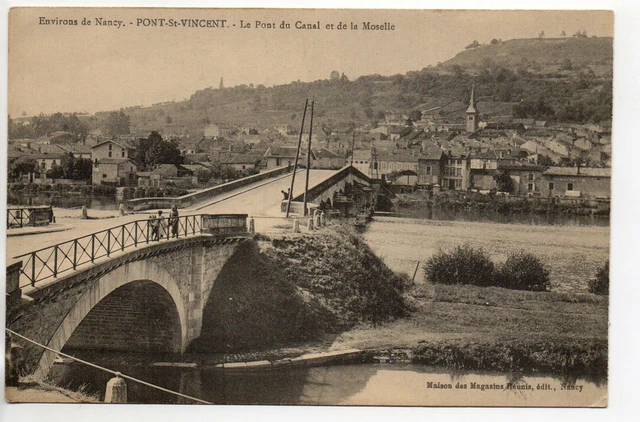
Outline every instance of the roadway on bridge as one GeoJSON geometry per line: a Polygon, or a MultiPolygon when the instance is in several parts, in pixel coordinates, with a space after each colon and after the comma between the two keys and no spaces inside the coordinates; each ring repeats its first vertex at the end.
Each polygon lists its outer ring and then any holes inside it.
{"type": "MultiPolygon", "coordinates": [[[[261,181],[234,190],[216,197],[192,207],[179,210],[181,215],[203,214],[242,213],[256,217],[256,230],[265,230],[271,228],[284,218],[284,214],[280,210],[280,206],[283,196],[281,192],[289,189],[291,181],[291,174],[261,181]]],[[[13,236],[7,238],[7,265],[16,261],[13,257],[37,250],[136,220],[143,219],[157,210],[150,211],[120,217],[114,210],[114,218],[107,218],[84,220],[77,218],[57,218],[58,223],[71,227],[69,230],[25,236],[13,236]]],[[[309,184],[310,189],[335,174],[337,170],[311,170],[309,184]]],[[[295,184],[293,191],[295,196],[304,192],[305,180],[305,170],[299,170],[296,175],[295,184]]],[[[162,210],[167,216],[169,210],[162,210]]]]}

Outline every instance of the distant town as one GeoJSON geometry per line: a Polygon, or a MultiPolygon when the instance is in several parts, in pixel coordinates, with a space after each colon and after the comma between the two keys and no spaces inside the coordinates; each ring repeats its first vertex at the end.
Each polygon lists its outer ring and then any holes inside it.
{"type": "MultiPolygon", "coordinates": [[[[351,164],[370,178],[383,180],[390,185],[428,189],[483,192],[504,191],[512,194],[544,197],[561,196],[580,198],[610,198],[611,120],[595,124],[553,124],[531,118],[495,117],[482,120],[474,90],[471,86],[470,102],[466,105],[465,118],[449,123],[440,120],[442,106],[423,110],[409,116],[387,111],[376,127],[315,127],[311,137],[311,167],[322,169],[337,169],[351,164]],[[503,183],[505,176],[514,182],[503,183]]],[[[8,155],[9,183],[109,185],[116,187],[162,187],[171,186],[192,189],[211,179],[213,168],[226,170],[226,178],[236,178],[291,164],[295,158],[300,129],[289,123],[266,128],[233,125],[217,122],[201,126],[201,139],[186,139],[177,135],[154,132],[146,138],[129,135],[104,136],[99,128],[82,136],[63,130],[57,130],[35,139],[9,139],[8,155]]],[[[27,127],[38,123],[28,118],[14,119],[13,123],[27,127]]],[[[114,119],[127,120],[122,112],[114,114],[114,119]]],[[[302,163],[306,162],[306,148],[302,148],[302,163]]],[[[303,138],[303,145],[309,141],[307,132],[303,138]]]]}

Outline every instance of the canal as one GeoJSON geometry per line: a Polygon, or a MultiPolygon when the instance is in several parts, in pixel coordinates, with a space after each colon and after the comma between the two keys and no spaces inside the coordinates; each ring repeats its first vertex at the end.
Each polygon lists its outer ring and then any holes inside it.
{"type": "MultiPolygon", "coordinates": [[[[510,374],[486,372],[457,372],[450,369],[414,364],[361,364],[296,368],[284,368],[255,371],[196,368],[155,367],[146,363],[126,364],[122,359],[118,364],[111,359],[107,364],[112,368],[160,386],[217,404],[355,405],[464,406],[586,406],[606,402],[607,388],[606,381],[580,378],[565,379],[543,374],[510,374]]],[[[72,389],[84,388],[84,391],[104,400],[104,389],[111,375],[79,364],[54,365],[51,376],[58,385],[72,389]]],[[[189,403],[189,400],[159,391],[127,380],[129,403],[189,403]]]]}

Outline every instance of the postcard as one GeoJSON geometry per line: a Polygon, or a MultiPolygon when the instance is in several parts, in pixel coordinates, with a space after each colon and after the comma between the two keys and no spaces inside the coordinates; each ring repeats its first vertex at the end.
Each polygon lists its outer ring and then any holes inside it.
{"type": "Polygon", "coordinates": [[[241,405],[606,407],[608,402],[608,340],[613,78],[613,11],[508,10],[257,9],[16,7],[9,12],[6,260],[5,399],[13,403],[132,403],[241,405]]]}

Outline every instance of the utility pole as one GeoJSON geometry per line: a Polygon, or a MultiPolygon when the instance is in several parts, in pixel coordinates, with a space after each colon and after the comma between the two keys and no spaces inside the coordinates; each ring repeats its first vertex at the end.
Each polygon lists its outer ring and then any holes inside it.
{"type": "Polygon", "coordinates": [[[302,137],[308,104],[308,99],[306,99],[305,104],[301,126],[296,154],[294,166],[292,175],[291,184],[289,191],[286,212],[286,218],[289,218],[290,209],[293,193],[296,171],[297,173],[297,167],[298,163],[302,137]]]}
{"type": "Polygon", "coordinates": [[[313,124],[314,110],[314,106],[315,100],[313,100],[311,104],[310,132],[309,133],[307,153],[306,176],[304,196],[304,203],[303,207],[305,216],[309,215],[307,207],[307,197],[308,193],[309,179],[311,160],[311,147],[313,124]]]}
{"type": "Polygon", "coordinates": [[[355,127],[354,129],[352,139],[352,155],[350,165],[353,166],[354,158],[354,154],[355,136],[355,127]]]}

